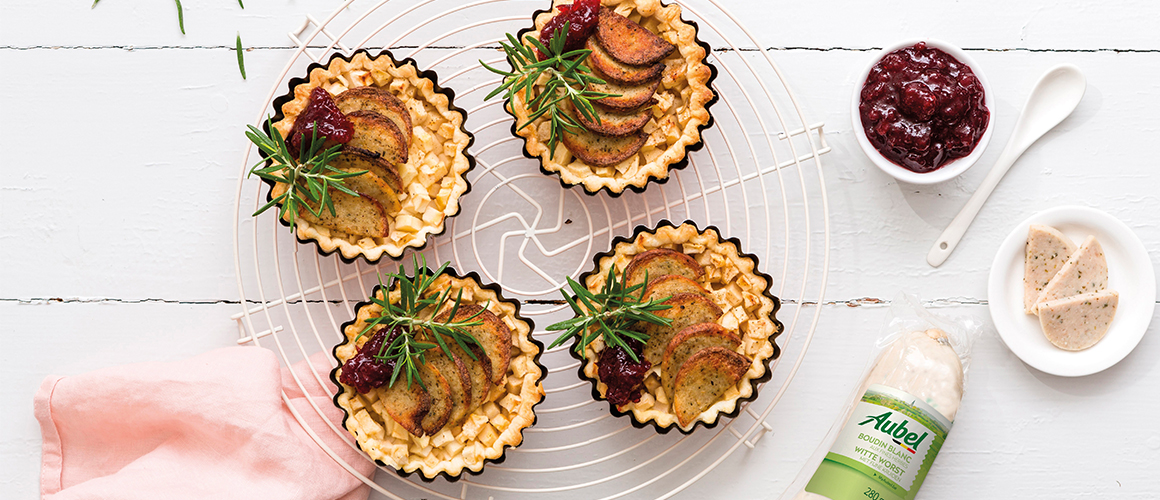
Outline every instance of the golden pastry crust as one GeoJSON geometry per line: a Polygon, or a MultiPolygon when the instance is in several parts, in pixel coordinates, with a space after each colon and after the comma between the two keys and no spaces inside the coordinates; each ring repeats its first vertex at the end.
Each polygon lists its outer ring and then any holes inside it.
{"type": "MultiPolygon", "coordinates": [[[[429,289],[439,291],[452,287],[454,297],[458,288],[463,290],[462,304],[479,304],[498,316],[511,330],[511,358],[505,385],[492,385],[485,402],[468,414],[460,425],[450,425],[430,436],[417,437],[392,420],[380,400],[382,388],[360,395],[354,388],[338,382],[342,367],[370,337],[366,335],[354,342],[370,318],[380,315],[382,308],[374,303],[360,304],[356,311],[356,318],[343,326],[344,341],[333,350],[340,366],[332,372],[332,380],[340,387],[334,402],[345,412],[344,426],[355,438],[360,448],[379,464],[391,467],[404,474],[416,472],[429,479],[441,474],[455,479],[465,470],[475,473],[481,472],[486,460],[501,460],[507,446],[517,447],[522,441],[522,430],[535,422],[534,406],[544,398],[543,379],[547,371],[537,362],[543,346],[531,338],[533,323],[518,316],[518,302],[504,300],[494,289],[482,287],[473,272],[463,279],[444,273],[429,289]]],[[[391,291],[391,301],[398,301],[398,289],[391,291]]],[[[383,289],[376,286],[375,293],[383,299],[383,289]]]]}
{"type": "MultiPolygon", "coordinates": [[[[337,250],[348,261],[361,255],[373,263],[385,255],[398,259],[407,247],[423,247],[429,237],[443,232],[446,219],[459,213],[459,199],[469,188],[465,175],[475,163],[467,151],[474,138],[463,129],[464,113],[452,105],[450,98],[438,88],[436,83],[419,72],[413,59],[396,64],[388,52],[372,58],[364,51],[358,51],[348,60],[334,56],[327,66],[312,68],[306,81],[293,87],[293,98],[281,106],[282,119],[273,124],[284,136],[288,135],[296,118],[307,105],[311,89],[321,86],[334,95],[354,87],[375,86],[386,89],[401,100],[410,113],[413,127],[407,162],[396,167],[404,189],[400,194],[401,212],[389,218],[389,232],[386,238],[347,234],[337,230],[313,224],[299,217],[296,235],[302,240],[314,240],[325,255],[337,250]]],[[[277,184],[271,191],[273,197],[281,194],[285,185],[277,184]]]]}
{"type": "MultiPolygon", "coordinates": [[[[724,311],[717,323],[725,328],[737,332],[742,341],[736,351],[752,360],[749,368],[734,387],[729,388],[723,397],[686,426],[680,426],[671,404],[671,395],[667,394],[660,379],[660,366],[653,366],[646,375],[645,386],[640,401],[619,407],[618,412],[630,413],[635,421],[642,424],[652,422],[662,433],[674,427],[685,433],[690,432],[698,422],[712,427],[720,416],[734,415],[742,401],[756,399],[756,385],[769,379],[768,363],[781,352],[773,342],[783,327],[774,317],[780,303],[767,293],[772,280],[757,271],[754,257],[740,253],[736,240],[722,240],[714,227],[700,232],[691,222],[679,226],[663,225],[652,232],[641,231],[629,241],[618,240],[612,251],[599,259],[598,268],[585,276],[584,284],[589,290],[598,291],[604,285],[609,269],[613,266],[622,272],[636,254],[658,248],[666,248],[682,252],[696,260],[707,271],[697,282],[708,291],[712,301],[724,311]]],[[[596,393],[603,399],[608,387],[598,379],[597,361],[604,344],[599,337],[585,348],[581,374],[594,382],[596,393]]]]}
{"type": "MultiPolygon", "coordinates": [[[[716,98],[709,85],[715,71],[705,63],[706,47],[698,42],[696,28],[682,19],[680,5],[666,5],[657,0],[602,0],[602,5],[638,23],[678,48],[661,61],[665,66],[660,85],[654,96],[657,102],[652,108],[653,116],[642,130],[649,136],[638,152],[613,166],[602,167],[590,165],[575,157],[562,143],[558,143],[554,154],[548,151],[547,143],[550,136],[550,119],[540,117],[530,125],[513,131],[525,140],[525,154],[541,160],[541,167],[545,172],[559,174],[563,183],[570,185],[583,185],[586,191],[593,194],[604,188],[616,196],[629,187],[642,191],[650,179],[667,180],[671,166],[684,163],[688,150],[700,148],[702,129],[712,123],[708,107],[716,98]]],[[[553,10],[536,15],[533,29],[521,33],[522,40],[528,33],[538,38],[544,25],[558,13],[558,5],[570,4],[571,0],[553,0],[553,10]]],[[[522,95],[516,95],[506,107],[518,124],[524,123],[529,113],[522,95]]]]}

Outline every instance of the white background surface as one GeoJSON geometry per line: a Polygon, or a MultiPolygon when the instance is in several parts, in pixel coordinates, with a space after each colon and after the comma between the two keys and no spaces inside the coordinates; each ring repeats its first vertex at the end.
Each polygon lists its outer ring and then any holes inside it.
{"type": "MultiPolygon", "coordinates": [[[[1155,152],[1160,112],[1160,5],[1148,1],[918,2],[775,2],[731,1],[785,72],[810,121],[824,121],[833,152],[825,157],[832,218],[831,277],[817,336],[800,373],[771,418],[776,430],[753,450],[739,452],[687,493],[687,497],[768,498],[784,489],[827,430],[854,383],[886,311],[880,304],[906,289],[952,312],[988,321],[986,280],[993,253],[1015,222],[1061,203],[1091,205],[1122,219],[1145,242],[1155,265],[1160,257],[1160,183],[1155,152]],[[929,187],[899,185],[864,158],[853,140],[848,103],[854,77],[871,50],[905,37],[938,37],[969,49],[997,93],[995,137],[978,166],[957,180],[929,187]],[[951,259],[938,270],[925,265],[925,253],[997,157],[1028,91],[1043,70],[1062,61],[1076,64],[1088,75],[1088,92],[1075,114],[1028,151],[995,192],[951,259]]],[[[105,0],[91,11],[86,2],[8,0],[0,8],[0,287],[0,490],[5,498],[34,498],[38,490],[40,436],[31,408],[32,395],[45,375],[75,373],[134,361],[179,359],[235,342],[238,330],[228,316],[239,309],[230,247],[239,153],[246,143],[240,132],[290,54],[286,33],[306,14],[324,15],[336,5],[330,0],[292,1],[238,8],[234,1],[185,1],[186,36],[178,32],[172,3],[105,0]],[[240,79],[231,47],[238,30],[244,38],[249,82],[240,79]]],[[[1154,417],[1160,410],[1160,322],[1154,321],[1137,349],[1119,364],[1100,374],[1073,380],[1045,375],[1019,362],[990,331],[977,344],[964,409],[924,487],[920,498],[1156,498],[1160,493],[1160,436],[1154,417]]]]}

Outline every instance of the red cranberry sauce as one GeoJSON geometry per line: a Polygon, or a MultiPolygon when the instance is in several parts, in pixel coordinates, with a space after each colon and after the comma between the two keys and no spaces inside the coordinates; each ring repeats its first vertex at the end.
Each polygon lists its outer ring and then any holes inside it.
{"type": "Polygon", "coordinates": [[[606,399],[618,407],[631,402],[639,402],[645,375],[651,367],[651,363],[642,357],[643,343],[630,339],[625,339],[640,361],[636,363],[622,347],[607,347],[600,353],[598,361],[598,378],[607,385],[606,399]]]}
{"type": "Polygon", "coordinates": [[[923,41],[913,46],[894,51],[882,58],[871,70],[861,90],[859,110],[862,124],[867,138],[881,154],[893,162],[909,170],[920,173],[933,171],[958,158],[969,155],[985,132],[989,117],[982,85],[969,67],[938,48],[928,48],[923,41]]]}
{"type": "MultiPolygon", "coordinates": [[[[566,35],[565,52],[582,48],[585,42],[596,28],[601,6],[601,0],[575,0],[573,4],[559,6],[559,14],[549,20],[541,31],[539,41],[546,46],[550,46],[550,41],[552,37],[558,30],[562,29],[565,22],[570,22],[569,29],[566,35]]],[[[546,59],[546,55],[537,50],[537,54],[540,60],[546,59]]]]}
{"type": "Polygon", "coordinates": [[[308,144],[312,137],[314,127],[317,122],[318,136],[343,144],[350,141],[354,130],[353,125],[337,107],[330,93],[321,87],[316,87],[311,92],[307,106],[297,117],[288,139],[292,152],[296,154],[300,149],[300,145],[304,140],[308,144]]]}
{"type": "Polygon", "coordinates": [[[386,385],[390,380],[395,363],[381,361],[374,357],[380,353],[384,344],[389,346],[403,331],[402,327],[394,327],[388,337],[386,329],[381,329],[358,349],[357,354],[345,362],[342,367],[342,372],[339,378],[340,382],[353,387],[360,393],[365,394],[376,388],[386,385]]]}

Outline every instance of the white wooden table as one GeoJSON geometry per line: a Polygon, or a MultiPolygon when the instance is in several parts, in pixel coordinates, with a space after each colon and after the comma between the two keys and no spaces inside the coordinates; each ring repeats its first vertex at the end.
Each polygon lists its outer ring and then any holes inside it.
{"type": "MultiPolygon", "coordinates": [[[[776,430],[752,450],[739,452],[685,494],[690,498],[769,498],[786,487],[827,430],[850,391],[886,312],[880,304],[906,289],[953,313],[970,315],[988,322],[986,278],[994,252],[1014,223],[1048,207],[1082,203],[1108,212],[1129,224],[1160,263],[1160,182],[1155,149],[1160,111],[1160,4],[1151,1],[799,2],[735,1],[730,8],[744,17],[785,72],[810,120],[824,121],[833,152],[824,158],[832,215],[832,271],[818,333],[800,373],[771,418],[776,430]],[[966,47],[982,67],[996,92],[996,136],[977,167],[955,181],[929,187],[901,186],[867,162],[855,143],[848,107],[855,73],[866,63],[870,51],[899,39],[931,36],[966,47]],[[1000,151],[1032,84],[1043,70],[1063,61],[1076,64],[1088,75],[1088,92],[1075,114],[1028,151],[995,192],[955,254],[938,270],[924,263],[928,247],[970,195],[1000,151]]],[[[253,2],[243,11],[232,0],[185,1],[186,36],[179,33],[173,3],[105,0],[92,11],[86,1],[9,0],[0,5],[0,345],[0,490],[5,498],[33,498],[38,492],[40,433],[31,411],[32,396],[46,374],[71,374],[140,360],[174,360],[235,343],[237,330],[229,315],[239,310],[230,232],[243,129],[290,53],[286,32],[300,24],[304,14],[326,14],[336,1],[253,2]],[[246,46],[247,81],[241,80],[231,48],[239,30],[246,46]]],[[[922,498],[1156,498],[1160,493],[1160,432],[1154,422],[1160,406],[1160,321],[1154,321],[1141,343],[1123,362],[1097,375],[1068,380],[1039,373],[1015,359],[991,330],[978,342],[963,411],[923,489],[922,498]]]]}

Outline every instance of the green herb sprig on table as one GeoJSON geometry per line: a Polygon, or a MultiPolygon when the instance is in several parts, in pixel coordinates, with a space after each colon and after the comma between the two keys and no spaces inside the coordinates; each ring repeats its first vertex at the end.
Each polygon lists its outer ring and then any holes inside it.
{"type": "Polygon", "coordinates": [[[512,71],[502,71],[480,60],[480,64],[490,71],[504,77],[502,83],[484,98],[488,100],[502,93],[510,102],[517,93],[522,92],[530,114],[522,124],[518,124],[517,129],[522,129],[546,114],[552,122],[548,148],[553,152],[562,134],[569,130],[583,130],[584,126],[561,107],[568,102],[588,120],[599,123],[601,118],[596,114],[593,102],[598,99],[620,95],[587,90],[590,84],[603,84],[607,82],[595,76],[584,63],[591,52],[588,48],[564,52],[566,36],[569,30],[570,21],[555,32],[547,47],[531,34],[525,37],[534,47],[521,43],[510,33],[506,35],[509,42],[499,42],[512,66],[512,71]],[[549,77],[542,91],[536,95],[535,88],[537,83],[545,73],[549,77]],[[536,49],[547,56],[543,61],[538,59],[536,49]]]}
{"type": "Polygon", "coordinates": [[[329,162],[338,156],[342,145],[337,145],[324,149],[325,138],[318,136],[316,123],[309,143],[301,141],[298,155],[291,154],[290,147],[269,118],[267,124],[270,134],[250,124],[246,135],[267,157],[252,167],[249,174],[287,185],[286,191],[274,198],[254,212],[255,217],[275,205],[280,205],[279,217],[285,220],[288,213],[291,232],[295,229],[299,208],[304,207],[316,217],[321,217],[324,208],[332,215],[336,215],[330,192],[331,188],[352,196],[360,196],[344,184],[343,179],[363,174],[367,171],[347,172],[331,167],[329,162]],[[265,166],[270,159],[274,163],[265,166]]]}
{"type": "Polygon", "coordinates": [[[408,387],[416,379],[422,387],[418,366],[425,363],[424,352],[437,347],[449,357],[453,356],[448,346],[452,341],[472,358],[476,359],[474,352],[469,348],[469,344],[479,345],[478,341],[465,328],[484,324],[478,317],[488,308],[485,303],[478,312],[465,319],[456,320],[456,315],[461,305],[463,291],[460,287],[452,302],[450,287],[438,293],[430,293],[429,288],[451,263],[446,261],[434,272],[428,268],[425,258],[413,257],[414,276],[407,276],[404,265],[400,265],[398,272],[386,275],[391,279],[389,287],[384,287],[380,274],[379,285],[384,292],[384,297],[374,296],[370,300],[382,308],[381,315],[369,320],[367,325],[354,341],[382,325],[388,338],[395,328],[401,328],[399,335],[389,344],[384,344],[375,358],[383,363],[393,363],[394,367],[391,378],[386,387],[392,386],[401,374],[406,376],[408,387]],[[389,296],[390,290],[399,289],[399,301],[392,303],[389,296]],[[447,308],[449,303],[450,308],[444,321],[437,320],[436,315],[447,308]],[[426,334],[420,340],[418,334],[426,334]]]}
{"type": "Polygon", "coordinates": [[[669,297],[658,300],[644,301],[647,278],[641,283],[625,287],[623,271],[619,276],[612,267],[600,292],[594,293],[570,277],[566,277],[568,286],[576,296],[571,297],[565,289],[560,290],[576,317],[548,326],[548,331],[564,331],[548,348],[553,348],[575,335],[580,335],[581,339],[574,349],[579,353],[590,343],[598,337],[603,337],[606,346],[623,348],[635,362],[640,362],[637,355],[625,339],[632,339],[643,343],[649,338],[646,334],[632,330],[631,327],[640,322],[666,326],[671,325],[671,320],[653,314],[657,311],[669,309],[671,305],[663,304],[669,297]]]}

